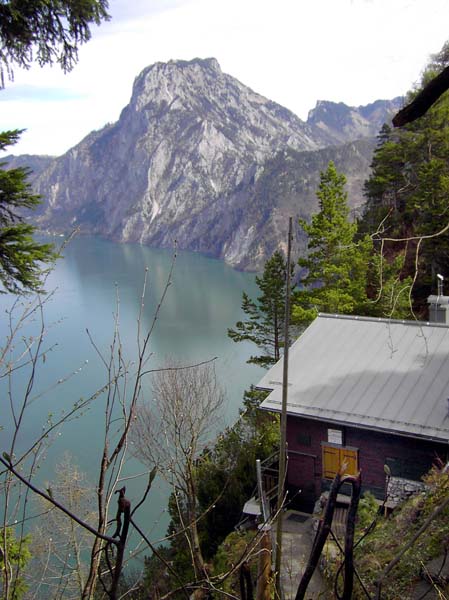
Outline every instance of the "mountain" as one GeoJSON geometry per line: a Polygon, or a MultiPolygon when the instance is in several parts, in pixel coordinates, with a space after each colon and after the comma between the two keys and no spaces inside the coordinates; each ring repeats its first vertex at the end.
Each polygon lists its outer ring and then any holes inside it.
{"type": "Polygon", "coordinates": [[[123,110],[118,121],[92,133],[64,155],[53,160],[34,177],[33,187],[45,198],[37,217],[40,227],[64,232],[79,226],[81,232],[100,235],[123,242],[137,242],[159,247],[173,247],[176,239],[179,248],[197,251],[222,259],[239,268],[259,270],[274,249],[285,244],[288,215],[307,217],[316,207],[315,191],[321,171],[332,158],[340,170],[348,174],[352,204],[361,204],[361,186],[368,173],[373,147],[373,141],[354,142],[370,129],[368,124],[389,112],[391,104],[380,101],[370,108],[345,109],[348,117],[341,119],[342,105],[320,102],[306,123],[285,108],[261,96],[221,70],[217,61],[213,58],[157,63],[144,69],[135,81],[130,102],[123,110]]]}
{"type": "Polygon", "coordinates": [[[51,165],[55,158],[55,157],[44,155],[34,155],[24,154],[19,156],[9,155],[0,158],[0,163],[4,163],[8,165],[8,168],[27,168],[31,173],[31,180],[34,180],[51,165]]]}
{"type": "Polygon", "coordinates": [[[323,138],[327,140],[328,144],[337,144],[357,139],[376,136],[384,123],[390,120],[392,115],[396,113],[403,105],[403,97],[398,97],[392,100],[379,100],[365,106],[353,107],[348,106],[343,103],[337,103],[326,101],[318,101],[316,107],[309,112],[307,122],[311,127],[320,129],[323,138]]]}
{"type": "MultiPolygon", "coordinates": [[[[375,139],[369,138],[337,146],[329,147],[317,151],[299,152],[289,149],[281,152],[266,161],[257,179],[246,189],[244,200],[237,194],[232,195],[227,210],[233,216],[234,228],[230,226],[228,232],[228,239],[220,256],[230,264],[246,270],[261,270],[266,260],[278,247],[286,253],[287,245],[288,216],[292,216],[296,223],[299,217],[308,220],[317,209],[316,191],[320,180],[320,172],[326,169],[330,160],[334,161],[338,171],[346,174],[348,197],[356,217],[358,208],[363,203],[362,188],[369,172],[372,154],[376,144],[375,139]]],[[[294,256],[298,257],[300,250],[306,250],[306,243],[304,232],[295,226],[292,249],[294,256]]]]}

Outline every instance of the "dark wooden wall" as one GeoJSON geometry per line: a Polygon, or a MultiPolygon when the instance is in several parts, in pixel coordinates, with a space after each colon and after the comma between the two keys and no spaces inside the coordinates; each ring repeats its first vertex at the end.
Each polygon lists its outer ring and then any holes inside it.
{"type": "Polygon", "coordinates": [[[301,494],[295,498],[294,504],[305,510],[310,510],[323,489],[327,489],[326,481],[322,479],[322,442],[328,442],[328,428],[343,430],[343,445],[359,449],[359,467],[362,473],[363,488],[372,491],[378,498],[383,496],[385,481],[384,464],[388,464],[394,475],[417,480],[428,470],[437,457],[444,461],[448,459],[448,445],[391,434],[340,426],[333,424],[289,416],[287,423],[287,438],[289,455],[288,482],[290,495],[292,499],[297,489],[302,489],[301,494]]]}

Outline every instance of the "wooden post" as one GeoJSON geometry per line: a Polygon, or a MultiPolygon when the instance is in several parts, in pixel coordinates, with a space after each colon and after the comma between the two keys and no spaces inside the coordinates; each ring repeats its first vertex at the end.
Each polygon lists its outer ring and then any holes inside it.
{"type": "Polygon", "coordinates": [[[272,552],[271,543],[271,536],[270,527],[266,525],[262,525],[263,533],[260,541],[259,550],[258,572],[256,594],[256,600],[271,600],[271,582],[272,578],[271,565],[271,556],[272,552]]]}
{"type": "Polygon", "coordinates": [[[331,528],[332,521],[337,499],[338,492],[346,464],[344,464],[336,474],[330,489],[323,519],[320,522],[313,544],[311,552],[309,556],[308,563],[299,584],[295,598],[295,600],[304,600],[306,591],[310,581],[317,566],[323,548],[331,528]]]}
{"type": "Polygon", "coordinates": [[[239,575],[240,592],[241,600],[253,600],[253,585],[252,583],[250,567],[247,561],[246,561],[241,564],[239,575]]]}
{"type": "Polygon", "coordinates": [[[345,538],[345,544],[344,555],[345,559],[344,578],[344,588],[342,598],[342,600],[351,600],[353,590],[354,568],[353,556],[354,548],[354,539],[356,519],[361,492],[361,477],[359,472],[358,476],[350,481],[352,489],[350,506],[347,514],[345,538]]]}
{"type": "Polygon", "coordinates": [[[280,572],[281,568],[282,552],[282,512],[284,496],[284,488],[286,472],[286,435],[287,413],[288,379],[289,332],[290,316],[291,272],[291,251],[292,229],[292,219],[290,216],[289,220],[286,277],[286,282],[285,287],[286,291],[285,302],[284,336],[283,370],[282,393],[282,405],[280,425],[280,439],[279,472],[277,506],[277,527],[276,532],[275,563],[276,590],[278,598],[282,598],[281,587],[281,576],[280,572]]]}

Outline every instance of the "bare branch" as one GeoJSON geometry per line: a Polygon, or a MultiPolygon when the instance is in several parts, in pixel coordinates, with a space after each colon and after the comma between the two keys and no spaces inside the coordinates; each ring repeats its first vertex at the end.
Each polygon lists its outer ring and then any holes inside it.
{"type": "Polygon", "coordinates": [[[189,594],[178,574],[157,549],[150,541],[140,528],[134,521],[131,516],[130,521],[131,523],[136,530],[142,537],[152,551],[157,557],[172,574],[177,580],[180,585],[180,588],[186,596],[189,599],[189,594]]]}
{"type": "Polygon", "coordinates": [[[43,498],[53,505],[95,536],[104,540],[110,543],[117,544],[117,540],[109,536],[101,534],[87,523],[80,519],[73,513],[48,494],[38,488],[19,473],[10,462],[6,461],[3,457],[0,457],[0,461],[6,468],[9,471],[18,479],[35,493],[43,498]]]}

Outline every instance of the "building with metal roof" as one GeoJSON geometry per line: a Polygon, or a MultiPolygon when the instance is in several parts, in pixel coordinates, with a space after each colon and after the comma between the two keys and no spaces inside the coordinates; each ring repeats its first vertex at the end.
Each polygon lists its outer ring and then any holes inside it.
{"type": "MultiPolygon", "coordinates": [[[[348,463],[348,472],[361,471],[365,486],[379,496],[385,494],[385,474],[384,465],[388,465],[395,478],[403,479],[409,487],[428,469],[436,458],[446,461],[449,439],[449,327],[446,323],[402,321],[338,315],[320,314],[290,349],[287,410],[287,435],[289,459],[288,482],[294,488],[302,490],[302,495],[310,504],[325,489],[343,460],[348,463]]],[[[260,408],[280,413],[282,401],[282,359],[268,371],[256,387],[271,391],[260,408]]],[[[444,306],[441,320],[445,320],[449,299],[444,306]]]]}

